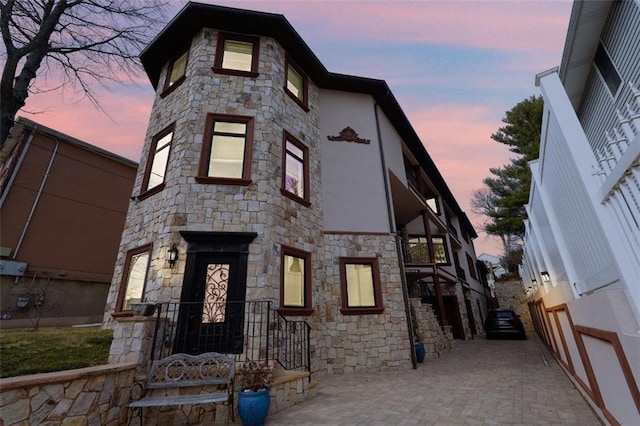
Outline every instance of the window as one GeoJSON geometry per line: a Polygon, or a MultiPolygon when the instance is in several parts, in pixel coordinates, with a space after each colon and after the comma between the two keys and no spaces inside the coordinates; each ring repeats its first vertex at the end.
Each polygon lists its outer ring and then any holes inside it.
{"type": "Polygon", "coordinates": [[[131,311],[131,304],[142,302],[143,298],[151,250],[151,243],[129,251],[127,254],[123,270],[123,274],[116,305],[116,312],[126,312],[131,311]]]}
{"type": "Polygon", "coordinates": [[[473,279],[478,279],[475,266],[475,262],[471,256],[467,253],[465,253],[466,255],[467,262],[470,275],[473,279]]]}
{"type": "Polygon", "coordinates": [[[427,237],[410,237],[408,243],[409,252],[409,256],[408,263],[415,263],[424,264],[431,263],[429,253],[427,241],[427,237]]]}
{"type": "Polygon", "coordinates": [[[162,97],[166,96],[184,81],[186,73],[186,68],[188,61],[188,49],[172,60],[170,61],[163,89],[162,97]]]}
{"type": "Polygon", "coordinates": [[[613,96],[615,96],[621,84],[621,78],[616,69],[611,59],[603,45],[599,43],[595,54],[594,61],[595,65],[608,88],[613,96]]]}
{"type": "Polygon", "coordinates": [[[165,177],[173,134],[174,124],[165,129],[153,138],[150,148],[140,194],[139,199],[143,199],[162,190],[164,187],[165,177]]]}
{"type": "Polygon", "coordinates": [[[377,258],[340,258],[340,274],[341,284],[342,306],[341,312],[346,315],[363,314],[378,314],[384,311],[382,304],[381,287],[380,283],[378,262],[377,258]]]}
{"type": "Polygon", "coordinates": [[[224,33],[220,32],[218,40],[215,59],[213,70],[218,73],[254,77],[258,76],[259,41],[259,37],[231,34],[224,33]]]}
{"type": "Polygon", "coordinates": [[[308,148],[298,140],[286,132],[284,132],[283,141],[283,161],[282,170],[283,172],[281,193],[290,198],[307,206],[310,206],[309,187],[308,152],[308,148]]]}
{"type": "Polygon", "coordinates": [[[450,264],[447,253],[447,249],[444,236],[432,236],[432,242],[435,258],[437,264],[450,264]]]}
{"type": "Polygon", "coordinates": [[[253,118],[249,117],[233,116],[211,114],[207,116],[198,175],[196,180],[201,183],[211,183],[248,185],[250,181],[250,168],[252,152],[253,118]]]}
{"type": "Polygon", "coordinates": [[[440,211],[437,198],[435,197],[427,197],[426,199],[426,203],[430,210],[437,215],[439,215],[440,211]]]}
{"type": "Polygon", "coordinates": [[[284,314],[295,315],[311,315],[313,311],[311,307],[311,254],[294,248],[283,246],[281,252],[281,282],[280,307],[279,311],[284,314]]]}
{"type": "Polygon", "coordinates": [[[307,79],[301,69],[291,62],[291,60],[287,57],[285,66],[286,70],[286,80],[285,91],[306,111],[308,111],[307,94],[307,79]]]}

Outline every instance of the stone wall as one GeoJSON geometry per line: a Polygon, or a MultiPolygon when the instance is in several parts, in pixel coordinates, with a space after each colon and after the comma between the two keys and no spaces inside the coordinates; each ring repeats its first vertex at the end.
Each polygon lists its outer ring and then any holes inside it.
{"type": "Polygon", "coordinates": [[[504,281],[495,281],[495,292],[500,308],[513,309],[521,318],[526,330],[533,331],[533,325],[527,303],[526,293],[521,280],[504,280],[504,281]]]}
{"type": "Polygon", "coordinates": [[[0,380],[0,422],[3,426],[20,425],[34,425],[45,424],[49,426],[64,425],[98,425],[111,426],[127,424],[127,410],[125,405],[129,402],[136,364],[126,363],[17,377],[0,380]]]}
{"type": "Polygon", "coordinates": [[[423,304],[419,298],[413,298],[409,300],[414,309],[418,323],[419,331],[422,337],[425,350],[425,360],[435,359],[454,347],[454,341],[450,326],[445,327],[445,331],[441,328],[431,304],[425,303],[423,304]]]}

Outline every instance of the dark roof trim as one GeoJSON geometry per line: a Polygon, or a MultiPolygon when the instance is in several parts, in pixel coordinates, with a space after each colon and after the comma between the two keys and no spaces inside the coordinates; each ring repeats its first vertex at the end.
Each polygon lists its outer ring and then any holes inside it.
{"type": "MultiPolygon", "coordinates": [[[[90,151],[96,154],[124,164],[124,165],[136,168],[138,167],[138,163],[109,151],[103,149],[80,140],[28,119],[20,116],[16,121],[16,124],[33,132],[42,134],[55,139],[58,139],[85,150],[90,151]]],[[[14,129],[18,128],[16,125],[14,129]]]]}
{"type": "Polygon", "coordinates": [[[189,44],[194,36],[204,27],[213,28],[224,31],[263,36],[273,38],[279,42],[289,55],[305,72],[312,81],[320,88],[371,95],[382,109],[432,180],[448,205],[467,227],[469,231],[475,233],[473,227],[453,196],[444,180],[406,116],[384,80],[373,79],[342,74],[330,73],[283,15],[213,5],[190,1],[168,24],[141,53],[140,59],[153,87],[157,89],[162,68],[170,57],[189,44]]]}

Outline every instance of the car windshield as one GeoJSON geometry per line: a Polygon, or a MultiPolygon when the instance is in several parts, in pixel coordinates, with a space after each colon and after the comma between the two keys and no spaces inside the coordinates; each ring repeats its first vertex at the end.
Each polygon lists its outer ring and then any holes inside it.
{"type": "Polygon", "coordinates": [[[513,313],[509,311],[497,311],[496,314],[496,318],[501,319],[510,319],[514,317],[513,313]]]}

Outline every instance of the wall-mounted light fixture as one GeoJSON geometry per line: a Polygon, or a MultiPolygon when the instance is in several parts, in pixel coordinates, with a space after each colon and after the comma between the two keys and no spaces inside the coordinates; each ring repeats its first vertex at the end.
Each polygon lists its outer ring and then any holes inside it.
{"type": "Polygon", "coordinates": [[[547,271],[543,271],[542,273],[541,271],[541,276],[543,280],[543,282],[547,282],[545,283],[551,282],[549,273],[547,271]]]}
{"type": "Polygon", "coordinates": [[[173,267],[178,259],[179,252],[175,244],[173,244],[171,248],[168,251],[168,263],[171,269],[173,267]]]}
{"type": "Polygon", "coordinates": [[[537,285],[537,279],[532,277],[531,280],[531,282],[535,285],[537,285]]]}

